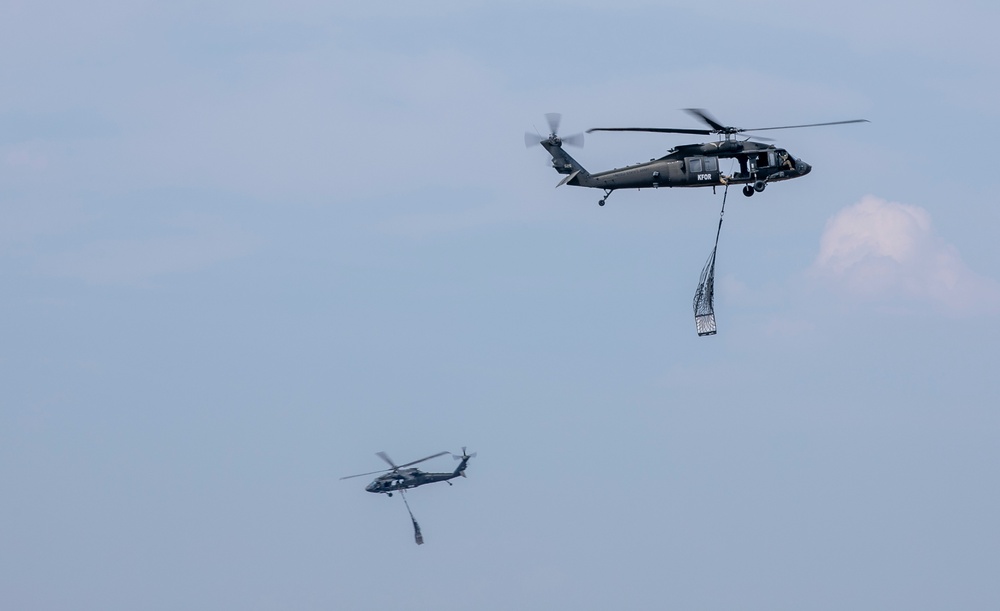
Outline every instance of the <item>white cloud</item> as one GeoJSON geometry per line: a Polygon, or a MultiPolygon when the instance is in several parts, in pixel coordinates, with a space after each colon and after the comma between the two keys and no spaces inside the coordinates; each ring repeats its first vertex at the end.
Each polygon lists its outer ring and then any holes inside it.
{"type": "Polygon", "coordinates": [[[830,280],[835,287],[852,295],[878,299],[902,297],[930,302],[954,314],[965,314],[1000,309],[1000,286],[995,280],[978,275],[966,266],[955,247],[936,235],[928,212],[921,207],[888,201],[869,195],[859,202],[842,210],[827,222],[813,270],[817,276],[830,280]]]}

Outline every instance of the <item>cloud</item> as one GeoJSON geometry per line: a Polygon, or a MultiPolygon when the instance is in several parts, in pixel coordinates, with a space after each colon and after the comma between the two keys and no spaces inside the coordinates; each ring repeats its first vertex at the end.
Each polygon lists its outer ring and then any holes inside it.
{"type": "Polygon", "coordinates": [[[855,204],[843,209],[828,221],[820,242],[820,250],[813,267],[814,274],[829,281],[837,289],[854,296],[876,299],[905,298],[929,302],[954,314],[967,314],[1000,309],[1000,286],[995,280],[978,275],[966,266],[955,247],[935,234],[929,213],[921,207],[888,201],[869,195],[855,204]]]}

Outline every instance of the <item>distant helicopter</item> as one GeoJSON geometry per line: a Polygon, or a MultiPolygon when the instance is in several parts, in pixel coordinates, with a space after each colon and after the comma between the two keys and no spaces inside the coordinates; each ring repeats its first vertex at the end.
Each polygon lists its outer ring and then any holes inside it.
{"type": "Polygon", "coordinates": [[[811,166],[800,159],[794,158],[787,150],[759,142],[737,139],[737,135],[745,132],[869,122],[863,119],[796,125],[745,129],[723,125],[701,109],[684,109],[709,125],[711,129],[657,128],[591,128],[586,133],[598,131],[625,131],[709,135],[716,134],[724,137],[716,142],[680,145],[671,149],[666,156],[643,163],[592,174],[587,171],[563,149],[562,144],[583,146],[583,133],[563,138],[557,134],[561,117],[557,112],[545,115],[551,131],[547,138],[530,132],[525,134],[525,143],[528,147],[540,144],[551,154],[553,169],[566,176],[557,186],[568,185],[604,189],[605,195],[597,202],[604,207],[607,198],[614,190],[668,187],[710,187],[744,184],[743,194],[748,197],[764,190],[768,183],[801,177],[811,172],[811,166]],[[727,175],[720,170],[720,159],[738,160],[740,172],[727,175]]]}
{"type": "Polygon", "coordinates": [[[372,481],[364,490],[374,493],[385,493],[388,497],[392,497],[394,491],[401,491],[431,483],[445,481],[452,486],[450,480],[460,476],[465,477],[465,472],[469,459],[475,457],[477,453],[467,454],[466,447],[462,447],[462,455],[451,455],[457,460],[461,461],[453,472],[437,473],[428,473],[415,468],[406,468],[424,461],[450,453],[445,451],[401,465],[396,465],[385,452],[375,453],[392,468],[377,471],[342,477],[341,480],[379,473],[385,473],[372,481]]]}

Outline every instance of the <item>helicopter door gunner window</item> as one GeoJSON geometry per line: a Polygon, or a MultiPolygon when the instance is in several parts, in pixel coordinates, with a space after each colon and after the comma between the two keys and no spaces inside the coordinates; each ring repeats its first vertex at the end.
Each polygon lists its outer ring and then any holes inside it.
{"type": "Polygon", "coordinates": [[[703,159],[704,163],[704,172],[718,172],[718,159],[715,157],[707,157],[703,159]]]}
{"type": "Polygon", "coordinates": [[[688,180],[696,184],[699,182],[711,182],[713,179],[713,172],[717,171],[717,163],[712,171],[710,162],[717,162],[715,158],[692,157],[686,159],[689,175],[688,180]]]}

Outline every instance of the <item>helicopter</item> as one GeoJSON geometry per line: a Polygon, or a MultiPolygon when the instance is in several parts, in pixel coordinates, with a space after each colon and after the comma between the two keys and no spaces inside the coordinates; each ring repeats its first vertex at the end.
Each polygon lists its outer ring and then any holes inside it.
{"type": "MultiPolygon", "coordinates": [[[[529,132],[525,133],[525,145],[529,147],[540,144],[551,154],[553,169],[566,176],[556,186],[568,185],[603,189],[606,193],[597,203],[603,207],[611,193],[618,189],[636,189],[666,187],[712,187],[744,184],[742,191],[746,198],[763,191],[769,183],[797,178],[809,174],[812,166],[794,157],[785,149],[738,136],[746,132],[869,122],[863,119],[759,128],[741,128],[723,125],[703,109],[683,109],[708,125],[711,129],[675,128],[590,128],[587,133],[599,131],[670,133],[702,135],[720,135],[720,139],[714,142],[679,145],[669,150],[667,155],[647,162],[591,174],[563,149],[563,144],[583,146],[583,133],[562,138],[557,134],[562,115],[553,112],[546,115],[550,130],[548,138],[529,132]],[[725,175],[720,168],[721,159],[737,159],[740,171],[725,175]]],[[[771,139],[755,136],[758,141],[771,139]]]]}
{"type": "Polygon", "coordinates": [[[379,473],[384,473],[373,480],[364,490],[374,493],[385,493],[388,497],[392,497],[394,491],[402,491],[431,483],[445,481],[451,486],[450,480],[460,476],[466,477],[465,472],[469,459],[475,457],[477,453],[468,454],[463,446],[461,455],[451,454],[455,459],[461,461],[453,472],[437,473],[428,473],[415,468],[407,468],[413,465],[450,453],[444,451],[401,465],[396,465],[386,453],[380,451],[375,454],[388,464],[391,468],[377,471],[342,477],[341,480],[379,473]]]}

